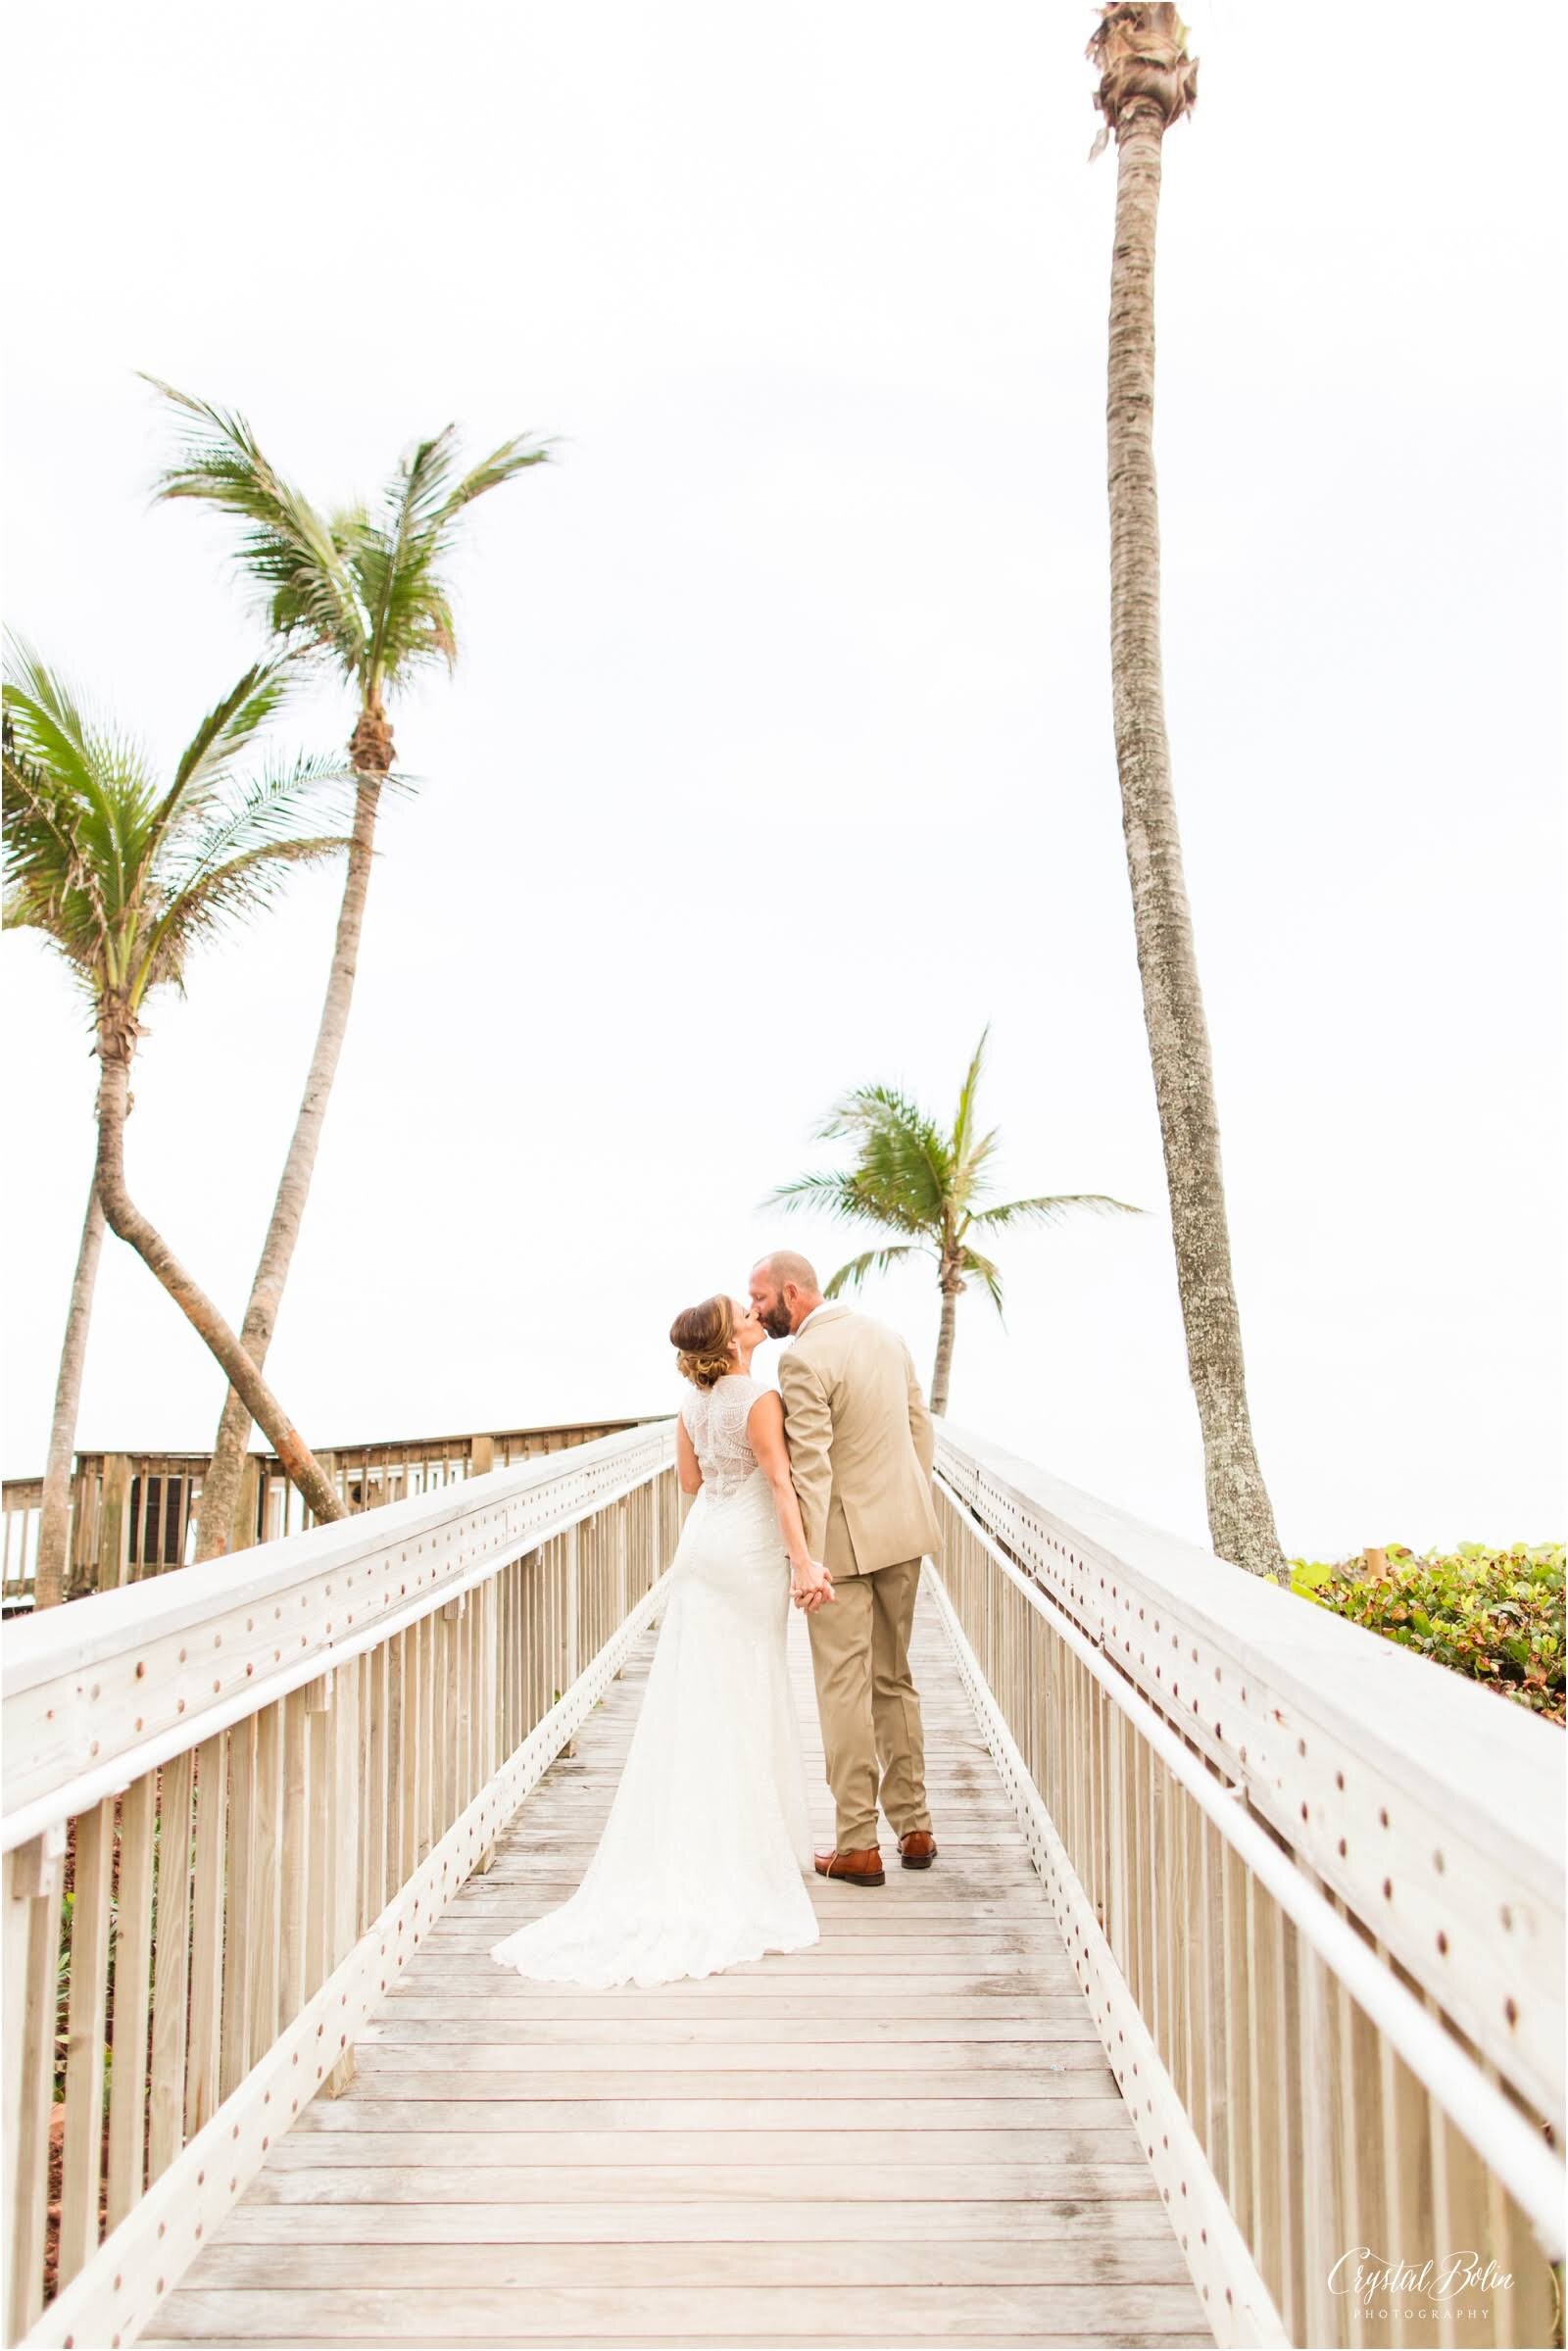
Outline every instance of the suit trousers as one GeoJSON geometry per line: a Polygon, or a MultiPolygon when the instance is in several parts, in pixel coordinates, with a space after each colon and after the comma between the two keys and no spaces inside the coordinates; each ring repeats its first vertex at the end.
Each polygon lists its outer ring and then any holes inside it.
{"type": "Polygon", "coordinates": [[[878,1797],[896,1836],[931,1828],[925,1792],[923,1729],[919,1699],[909,1672],[908,1649],[922,1562],[917,1558],[837,1581],[834,1599],[809,1613],[808,1621],[828,1782],[836,1804],[836,1850],[862,1850],[878,1843],[878,1797]]]}

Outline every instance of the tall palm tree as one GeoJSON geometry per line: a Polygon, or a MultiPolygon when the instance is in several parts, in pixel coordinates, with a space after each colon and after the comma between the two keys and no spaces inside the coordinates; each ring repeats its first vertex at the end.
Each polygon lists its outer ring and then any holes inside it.
{"type": "Polygon", "coordinates": [[[1186,55],[1186,30],[1174,7],[1118,0],[1103,7],[1088,54],[1102,73],[1095,99],[1104,121],[1095,153],[1114,134],[1118,169],[1110,309],[1107,411],[1113,717],[1138,956],[1169,1195],[1177,1273],[1192,1382],[1202,1433],[1208,1523],[1215,1551],[1254,1573],[1289,1581],[1251,1433],[1223,1188],[1213,1072],[1180,851],[1164,709],[1159,627],[1160,553],[1152,433],[1154,367],[1154,265],[1163,134],[1196,101],[1197,64],[1186,55]]]}
{"type": "MultiPolygon", "coordinates": [[[[270,464],[246,420],[158,382],[179,418],[179,453],[157,483],[162,500],[201,500],[240,522],[239,563],[261,592],[266,619],[277,640],[339,674],[353,693],[357,713],[349,752],[357,784],[355,817],[334,949],[316,1046],[240,1334],[243,1346],[259,1367],[265,1363],[300,1229],[352,1001],[381,794],[393,772],[395,747],[385,702],[430,662],[453,663],[458,646],[445,573],[464,513],[476,499],[549,458],[549,446],[517,436],[460,473],[454,427],[416,445],[370,509],[359,504],[324,515],[270,464]]],[[[252,1415],[237,1385],[225,1400],[199,1509],[197,1558],[217,1556],[230,1545],[252,1415]]]]}
{"type": "Polygon", "coordinates": [[[299,829],[344,767],[340,759],[302,759],[269,770],[255,767],[256,740],[283,698],[287,663],[277,659],[252,666],[203,720],[167,782],[156,778],[136,745],[86,716],[70,689],[20,641],[8,638],[4,691],[4,924],[42,931],[89,996],[99,1062],[96,1159],[56,1393],[39,1541],[37,1605],[62,1597],[69,1534],[71,1453],[103,1221],[139,1252],[250,1402],[286,1471],[319,1519],[344,1515],[337,1494],[262,1379],[258,1366],[127,1193],[123,1169],[123,1130],[144,1003],[159,988],[183,989],[187,957],[227,924],[256,914],[274,898],[292,867],[342,854],[346,839],[299,829]]]}
{"type": "Polygon", "coordinates": [[[850,1168],[807,1175],[775,1191],[765,1205],[819,1211],[904,1236],[856,1257],[833,1273],[824,1295],[834,1298],[907,1255],[934,1257],[943,1302],[929,1405],[939,1418],[947,1413],[958,1298],[973,1281],[980,1283],[1001,1314],[1004,1291],[1000,1269],[977,1244],[1026,1223],[1055,1222],[1075,1209],[1143,1212],[1106,1196],[1040,1196],[983,1206],[1000,1131],[978,1132],[974,1107],[990,1029],[983,1032],[964,1080],[950,1132],[897,1089],[881,1085],[860,1086],[842,1099],[815,1130],[821,1139],[852,1138],[857,1153],[850,1168]]]}

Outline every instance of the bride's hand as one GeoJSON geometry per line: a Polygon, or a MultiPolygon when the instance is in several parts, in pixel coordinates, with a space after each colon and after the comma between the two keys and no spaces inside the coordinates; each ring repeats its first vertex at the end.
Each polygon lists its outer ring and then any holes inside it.
{"type": "Polygon", "coordinates": [[[824,1602],[835,1599],[831,1576],[823,1564],[808,1560],[804,1568],[798,1567],[792,1571],[791,1596],[797,1606],[809,1613],[824,1602]]]}

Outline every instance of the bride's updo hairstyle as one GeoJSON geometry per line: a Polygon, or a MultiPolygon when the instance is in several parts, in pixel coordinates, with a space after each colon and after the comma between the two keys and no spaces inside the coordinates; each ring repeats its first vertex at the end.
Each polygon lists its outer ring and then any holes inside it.
{"type": "Polygon", "coordinates": [[[676,1317],[669,1331],[670,1342],[677,1349],[677,1369],[700,1390],[709,1390],[721,1378],[736,1371],[736,1361],[731,1349],[734,1333],[733,1305],[728,1296],[716,1295],[696,1306],[685,1310],[676,1317]]]}

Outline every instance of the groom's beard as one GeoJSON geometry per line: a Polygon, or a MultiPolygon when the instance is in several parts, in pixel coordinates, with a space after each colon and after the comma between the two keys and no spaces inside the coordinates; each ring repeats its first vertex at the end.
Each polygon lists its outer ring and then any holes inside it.
{"type": "Polygon", "coordinates": [[[766,1312],[760,1312],[759,1318],[769,1337],[777,1341],[787,1340],[793,1334],[787,1310],[780,1304],[766,1312]]]}

